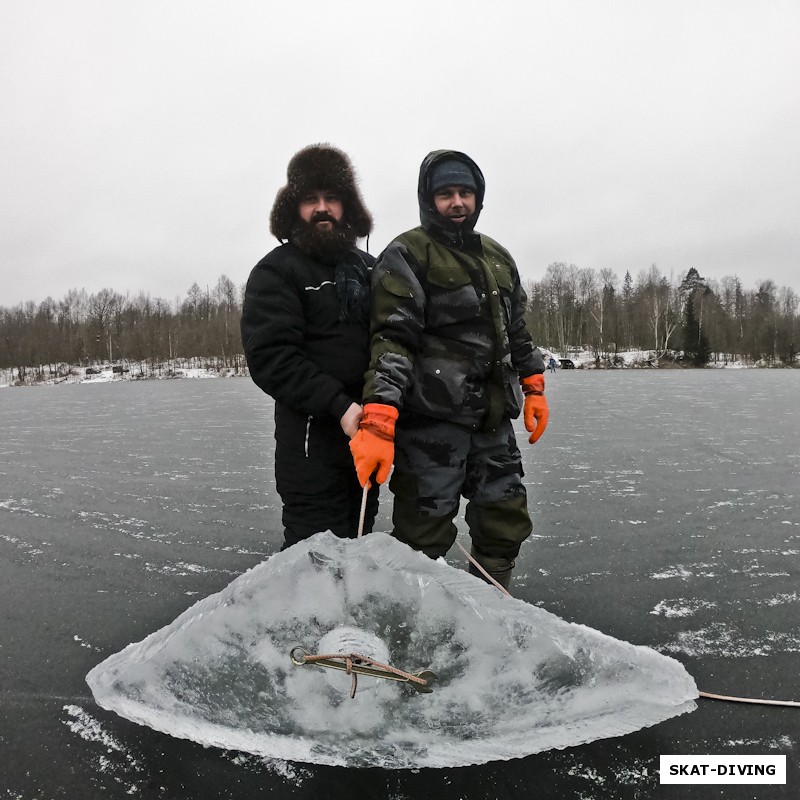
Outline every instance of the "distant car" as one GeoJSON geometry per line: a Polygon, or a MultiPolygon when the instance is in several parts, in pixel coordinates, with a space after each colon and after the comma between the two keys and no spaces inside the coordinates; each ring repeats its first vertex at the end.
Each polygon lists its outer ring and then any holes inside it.
{"type": "Polygon", "coordinates": [[[571,359],[561,358],[559,360],[561,369],[575,369],[575,364],[571,359]]]}

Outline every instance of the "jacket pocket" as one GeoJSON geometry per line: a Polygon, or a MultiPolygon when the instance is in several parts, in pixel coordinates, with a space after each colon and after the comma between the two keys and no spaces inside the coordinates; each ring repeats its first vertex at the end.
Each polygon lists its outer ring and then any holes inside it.
{"type": "Polygon", "coordinates": [[[380,275],[380,284],[386,291],[395,296],[409,298],[413,297],[413,293],[407,282],[401,276],[394,273],[391,269],[387,269],[380,275]]]}
{"type": "Polygon", "coordinates": [[[471,279],[466,269],[460,263],[453,261],[434,261],[429,267],[427,273],[427,281],[434,286],[446,289],[456,289],[471,283],[471,279]]]}
{"type": "Polygon", "coordinates": [[[504,362],[502,371],[506,404],[506,411],[509,418],[514,419],[520,415],[524,403],[524,399],[518,371],[504,362]]]}
{"type": "Polygon", "coordinates": [[[278,446],[284,454],[291,454],[293,459],[308,458],[312,427],[313,417],[305,413],[299,412],[284,403],[276,402],[275,407],[275,438],[278,446]]]}
{"type": "Polygon", "coordinates": [[[472,353],[467,345],[459,344],[457,350],[451,341],[446,345],[430,337],[426,337],[414,363],[414,375],[407,397],[406,404],[412,411],[436,418],[469,425],[479,420],[485,409],[485,399],[482,383],[474,378],[472,371],[472,353]]]}
{"type": "Polygon", "coordinates": [[[510,265],[504,262],[493,259],[489,261],[489,270],[499,292],[500,307],[503,314],[503,319],[506,329],[512,324],[513,316],[512,301],[512,297],[514,286],[514,281],[510,265]]]}
{"type": "Polygon", "coordinates": [[[477,291],[470,276],[464,267],[456,262],[431,264],[427,274],[427,290],[426,321],[431,328],[435,329],[472,320],[481,315],[481,309],[477,291]]]}
{"type": "Polygon", "coordinates": [[[514,282],[511,270],[510,265],[496,261],[492,261],[492,272],[500,289],[506,292],[511,293],[514,287],[514,282]]]}

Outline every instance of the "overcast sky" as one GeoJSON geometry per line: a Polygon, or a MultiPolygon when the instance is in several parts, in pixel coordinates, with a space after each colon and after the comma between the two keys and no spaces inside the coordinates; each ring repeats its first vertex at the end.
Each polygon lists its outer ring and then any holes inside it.
{"type": "Polygon", "coordinates": [[[0,210],[1,306],[65,295],[70,288],[152,294],[173,301],[194,283],[213,286],[223,273],[240,285],[261,256],[278,243],[268,233],[267,216],[292,154],[311,142],[329,142],[349,152],[376,223],[369,249],[376,254],[397,234],[419,223],[415,192],[419,164],[429,150],[448,147],[466,151],[479,163],[487,179],[485,207],[478,228],[511,249],[524,279],[538,280],[554,260],[636,276],[652,264],[680,279],[691,266],[710,279],[736,274],[749,290],[766,277],[800,291],[800,4],[795,0],[589,0],[438,2],[432,0],[222,1],[1,0],[0,5],[0,210]]]}

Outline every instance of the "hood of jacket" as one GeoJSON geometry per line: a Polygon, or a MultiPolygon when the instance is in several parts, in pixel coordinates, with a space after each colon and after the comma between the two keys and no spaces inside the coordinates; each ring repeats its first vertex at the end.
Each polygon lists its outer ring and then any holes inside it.
{"type": "Polygon", "coordinates": [[[431,232],[442,234],[448,240],[459,239],[474,229],[483,206],[485,191],[485,179],[476,162],[463,152],[453,150],[443,149],[433,151],[426,156],[420,167],[418,183],[418,200],[422,227],[431,232]],[[462,225],[458,226],[450,222],[440,215],[436,209],[430,185],[431,174],[435,166],[442,161],[453,159],[466,165],[473,174],[476,184],[476,210],[462,225]]]}

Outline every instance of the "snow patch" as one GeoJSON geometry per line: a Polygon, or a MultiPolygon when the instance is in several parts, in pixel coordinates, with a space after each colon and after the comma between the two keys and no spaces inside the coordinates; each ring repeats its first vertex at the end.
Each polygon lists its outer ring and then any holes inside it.
{"type": "Polygon", "coordinates": [[[86,741],[99,743],[109,752],[117,752],[123,754],[132,767],[139,769],[139,763],[113,736],[105,731],[100,722],[76,705],[66,705],[62,707],[72,719],[65,722],[68,728],[86,741]]]}
{"type": "Polygon", "coordinates": [[[747,637],[738,630],[724,623],[715,623],[707,627],[693,631],[685,631],[678,634],[674,641],[655,649],[672,653],[682,653],[695,657],[710,656],[714,657],[741,658],[760,656],[768,656],[775,653],[793,653],[800,652],[800,634],[765,631],[761,637],[747,637]]]}
{"type": "Polygon", "coordinates": [[[663,616],[669,618],[673,618],[688,617],[693,615],[698,611],[705,608],[714,608],[718,604],[711,602],[696,600],[685,600],[681,599],[671,600],[664,600],[659,602],[649,614],[663,616]]]}
{"type": "Polygon", "coordinates": [[[62,708],[71,718],[64,723],[71,731],[87,742],[98,744],[105,750],[105,754],[98,755],[95,762],[98,772],[110,775],[115,782],[121,785],[127,795],[137,794],[140,790],[139,784],[133,781],[140,779],[143,771],[142,764],[113,736],[102,728],[101,723],[77,705],[66,705],[62,708]],[[131,771],[135,780],[129,780],[131,771]]]}
{"type": "Polygon", "coordinates": [[[655,573],[650,576],[652,579],[659,580],[663,580],[677,577],[683,580],[692,577],[693,573],[685,568],[681,565],[677,565],[669,568],[659,573],[655,573]]]}

